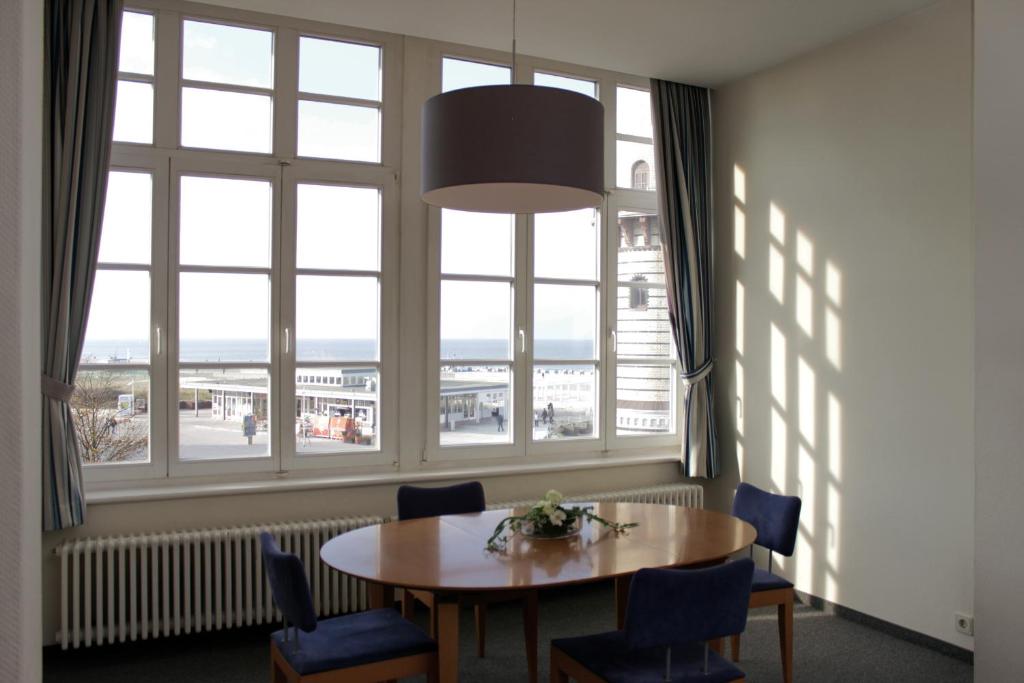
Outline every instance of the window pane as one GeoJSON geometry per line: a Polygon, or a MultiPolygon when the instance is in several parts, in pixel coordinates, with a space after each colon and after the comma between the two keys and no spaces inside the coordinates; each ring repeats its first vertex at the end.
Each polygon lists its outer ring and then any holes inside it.
{"type": "Polygon", "coordinates": [[[147,173],[112,171],[109,174],[101,234],[99,257],[100,263],[120,263],[149,264],[151,259],[152,204],[152,176],[147,173]]]}
{"type": "Polygon", "coordinates": [[[272,100],[269,96],[186,87],[182,89],[182,146],[265,153],[271,152],[272,118],[272,100]]]}
{"type": "Polygon", "coordinates": [[[151,144],[153,132],[153,84],[119,80],[117,84],[113,136],[114,142],[125,142],[151,144]]]}
{"type": "Polygon", "coordinates": [[[101,270],[97,272],[93,289],[86,335],[83,347],[82,363],[105,363],[148,362],[149,357],[150,319],[150,277],[148,272],[101,270]]]}
{"type": "Polygon", "coordinates": [[[597,304],[597,288],[592,286],[537,284],[534,290],[534,358],[555,360],[564,359],[595,359],[595,344],[597,304]]]}
{"type": "Polygon", "coordinates": [[[507,366],[484,367],[474,366],[442,366],[440,373],[440,445],[445,446],[480,444],[511,443],[513,428],[510,409],[511,387],[511,372],[507,366]]]}
{"type": "Polygon", "coordinates": [[[154,15],[127,11],[122,14],[122,24],[119,55],[119,70],[123,72],[150,75],[154,75],[154,15]]]}
{"type": "Polygon", "coordinates": [[[442,209],[442,242],[441,269],[443,273],[506,276],[512,276],[514,216],[506,214],[476,213],[442,209]]]}
{"type": "Polygon", "coordinates": [[[380,192],[377,188],[348,187],[327,185],[299,184],[297,188],[297,250],[296,261],[299,268],[367,270],[379,270],[381,205],[380,192]]]}
{"type": "Polygon", "coordinates": [[[487,85],[506,85],[511,83],[511,71],[509,67],[445,57],[442,64],[442,92],[471,87],[487,85]]]}
{"type": "Polygon", "coordinates": [[[535,85],[559,88],[579,93],[597,99],[597,86],[596,82],[590,80],[574,78],[540,72],[536,72],[534,76],[535,85]]]}
{"type": "Polygon", "coordinates": [[[307,37],[300,37],[299,91],[303,92],[380,101],[381,97],[380,47],[307,37]]]}
{"type": "Polygon", "coordinates": [[[441,294],[440,348],[442,357],[448,359],[510,359],[510,343],[512,300],[511,284],[499,282],[441,281],[441,294]]]}
{"type": "Polygon", "coordinates": [[[180,245],[180,262],[184,265],[204,265],[269,267],[272,214],[272,186],[269,181],[193,176],[181,176],[180,245]]]}
{"type": "Polygon", "coordinates": [[[299,360],[377,360],[378,334],[379,287],[377,278],[371,277],[298,276],[296,284],[296,355],[299,360]]]}
{"type": "Polygon", "coordinates": [[[617,91],[616,114],[617,124],[616,129],[619,134],[631,135],[652,138],[653,134],[651,108],[651,100],[649,92],[632,88],[618,86],[617,91]]]}
{"type": "Polygon", "coordinates": [[[673,358],[673,343],[667,308],[666,289],[659,287],[630,286],[618,288],[617,307],[617,352],[620,357],[651,358],[673,358]]]}
{"type": "Polygon", "coordinates": [[[295,431],[297,453],[301,455],[375,450],[378,446],[379,396],[378,392],[379,378],[376,369],[334,368],[297,368],[296,375],[295,431]]]}
{"type": "Polygon", "coordinates": [[[183,75],[184,79],[266,88],[273,88],[273,32],[227,25],[186,20],[183,29],[183,75]]]}
{"type": "Polygon", "coordinates": [[[649,144],[618,140],[616,144],[616,186],[623,188],[652,191],[656,189],[656,174],[653,145],[649,144]]]}
{"type": "Polygon", "coordinates": [[[617,370],[616,399],[616,434],[621,435],[638,435],[674,432],[673,403],[674,369],[667,365],[618,365],[617,370]]]}
{"type": "Polygon", "coordinates": [[[538,366],[533,369],[533,439],[540,440],[591,437],[595,435],[595,418],[597,411],[596,371],[594,365],[569,365],[565,366],[538,366]]]}
{"type": "Polygon", "coordinates": [[[150,385],[148,371],[118,368],[107,370],[83,370],[77,375],[74,393],[70,403],[72,418],[83,464],[92,465],[115,463],[149,463],[149,407],[150,385]]]}
{"type": "Polygon", "coordinates": [[[204,368],[180,370],[178,392],[179,434],[179,455],[182,460],[195,461],[255,457],[269,457],[269,375],[264,369],[240,369],[204,368]]]}
{"type": "Polygon", "coordinates": [[[180,278],[179,319],[179,359],[188,362],[241,362],[245,361],[266,362],[269,356],[269,278],[264,275],[205,273],[181,273],[180,278]]]}
{"type": "Polygon", "coordinates": [[[598,280],[598,212],[592,208],[569,212],[536,214],[534,218],[535,277],[598,280]]]}
{"type": "Polygon", "coordinates": [[[655,212],[627,211],[620,211],[618,215],[619,243],[617,254],[618,282],[644,282],[664,284],[664,265],[660,232],[660,220],[655,212]]]}
{"type": "Polygon", "coordinates": [[[298,155],[307,157],[380,162],[380,111],[375,108],[301,100],[298,106],[298,155]]]}

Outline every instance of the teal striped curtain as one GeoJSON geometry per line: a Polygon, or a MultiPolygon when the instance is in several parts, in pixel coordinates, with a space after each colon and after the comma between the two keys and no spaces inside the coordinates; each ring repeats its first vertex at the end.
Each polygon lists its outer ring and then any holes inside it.
{"type": "Polygon", "coordinates": [[[682,452],[683,473],[692,477],[715,478],[720,472],[717,433],[713,410],[712,241],[711,134],[710,93],[708,89],[652,79],[652,101],[657,182],[670,321],[682,369],[682,379],[685,385],[682,452]]]}
{"type": "Polygon", "coordinates": [[[112,134],[122,6],[121,0],[49,0],[46,10],[45,50],[46,102],[42,268],[42,393],[43,527],[48,531],[84,524],[85,506],[81,466],[70,406],[84,336],[97,261],[112,134]]]}

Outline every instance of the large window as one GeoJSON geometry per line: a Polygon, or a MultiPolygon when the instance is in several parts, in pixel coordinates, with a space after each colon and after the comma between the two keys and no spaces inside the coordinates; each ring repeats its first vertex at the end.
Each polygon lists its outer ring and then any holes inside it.
{"type": "Polygon", "coordinates": [[[310,477],[338,471],[366,473],[428,469],[449,460],[590,457],[676,443],[677,371],[668,324],[657,214],[648,94],[642,80],[523,57],[515,73],[503,54],[312,22],[168,0],[150,0],[123,13],[113,148],[98,265],[77,388],[71,407],[89,480],[200,477],[194,481],[219,482],[226,476],[268,480],[302,469],[310,477]],[[423,208],[416,190],[418,102],[438,92],[513,81],[566,89],[603,101],[609,117],[605,184],[616,191],[597,209],[537,215],[495,215],[423,208]]]}

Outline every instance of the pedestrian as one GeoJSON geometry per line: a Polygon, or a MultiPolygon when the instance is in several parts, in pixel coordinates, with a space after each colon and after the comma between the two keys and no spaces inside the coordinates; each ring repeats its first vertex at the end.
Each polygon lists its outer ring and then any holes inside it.
{"type": "Polygon", "coordinates": [[[117,436],[117,421],[115,417],[111,415],[107,422],[107,429],[109,433],[113,436],[117,436]]]}
{"type": "Polygon", "coordinates": [[[541,417],[543,424],[547,424],[548,420],[548,412],[546,408],[544,408],[541,413],[541,417]]]}
{"type": "Polygon", "coordinates": [[[550,401],[547,406],[548,416],[551,423],[554,424],[555,420],[555,413],[553,405],[550,401]]]}
{"type": "Polygon", "coordinates": [[[497,424],[497,432],[504,432],[503,426],[504,422],[504,418],[499,409],[495,407],[495,413],[497,424]]]}

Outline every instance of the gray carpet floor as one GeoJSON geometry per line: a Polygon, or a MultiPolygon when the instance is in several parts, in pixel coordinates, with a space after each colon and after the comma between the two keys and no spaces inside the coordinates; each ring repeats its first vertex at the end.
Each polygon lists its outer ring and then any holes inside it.
{"type": "MultiPolygon", "coordinates": [[[[264,683],[270,679],[266,628],[237,631],[64,652],[48,647],[44,655],[44,681],[48,683],[183,683],[264,683]]],[[[964,682],[973,680],[971,664],[853,622],[800,605],[795,612],[794,639],[794,680],[812,682],[903,681],[964,682]]],[[[472,611],[465,610],[460,621],[460,680],[469,683],[525,682],[526,676],[520,608],[515,603],[491,605],[488,615],[487,657],[480,659],[475,656],[472,611]]],[[[541,594],[540,608],[540,682],[548,681],[547,656],[551,638],[600,632],[614,629],[613,595],[610,585],[600,584],[541,594]]],[[[743,638],[741,667],[751,682],[782,681],[774,608],[752,612],[743,638]]]]}

